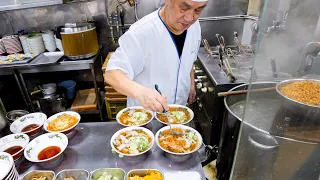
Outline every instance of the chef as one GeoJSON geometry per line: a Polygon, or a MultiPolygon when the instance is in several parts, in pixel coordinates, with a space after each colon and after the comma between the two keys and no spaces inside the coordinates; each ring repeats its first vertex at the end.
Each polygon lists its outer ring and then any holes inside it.
{"type": "Polygon", "coordinates": [[[198,19],[201,13],[207,4],[207,0],[165,0],[165,5],[158,10],[146,16],[132,25],[128,31],[119,38],[119,47],[108,62],[105,77],[106,81],[117,91],[122,94],[128,96],[127,106],[142,106],[147,109],[157,112],[162,112],[164,108],[168,110],[168,104],[178,104],[185,105],[194,101],[196,94],[195,88],[193,64],[196,59],[201,40],[201,31],[198,19]],[[164,95],[160,95],[154,88],[156,83],[164,95]]]}

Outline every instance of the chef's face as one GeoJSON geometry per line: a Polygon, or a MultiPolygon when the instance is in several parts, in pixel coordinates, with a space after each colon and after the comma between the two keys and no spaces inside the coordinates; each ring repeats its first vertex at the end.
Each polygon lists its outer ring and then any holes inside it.
{"type": "Polygon", "coordinates": [[[167,23],[175,30],[179,32],[182,32],[188,29],[199,17],[205,7],[207,3],[208,2],[195,2],[191,0],[166,0],[166,10],[168,14],[168,16],[167,23]]]}

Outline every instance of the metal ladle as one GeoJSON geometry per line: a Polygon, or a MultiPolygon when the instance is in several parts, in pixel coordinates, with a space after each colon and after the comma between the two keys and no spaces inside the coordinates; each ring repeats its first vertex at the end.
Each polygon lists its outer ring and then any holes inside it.
{"type": "MultiPolygon", "coordinates": [[[[169,123],[171,133],[175,135],[181,135],[182,133],[174,131],[172,128],[171,124],[169,120],[168,113],[168,111],[162,106],[164,110],[163,109],[162,115],[163,113],[166,117],[168,121],[168,125],[169,123]]],[[[161,91],[160,90],[158,85],[156,83],[155,88],[160,95],[162,95],[161,91]]]]}

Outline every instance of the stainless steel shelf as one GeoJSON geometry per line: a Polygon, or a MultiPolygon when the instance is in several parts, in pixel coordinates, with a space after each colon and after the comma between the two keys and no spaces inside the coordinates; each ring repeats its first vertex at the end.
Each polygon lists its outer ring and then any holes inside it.
{"type": "Polygon", "coordinates": [[[17,10],[22,9],[32,8],[46,6],[61,4],[63,4],[63,1],[61,0],[50,0],[45,2],[29,3],[17,4],[4,6],[0,6],[0,12],[3,11],[17,10]]]}
{"type": "Polygon", "coordinates": [[[8,69],[1,69],[0,72],[0,76],[5,75],[11,75],[12,74],[12,70],[8,69]]]}
{"type": "Polygon", "coordinates": [[[56,72],[63,71],[82,70],[89,70],[91,69],[91,65],[94,64],[97,58],[97,56],[94,57],[86,60],[68,61],[64,59],[60,62],[54,64],[44,65],[35,66],[27,65],[16,67],[16,68],[20,70],[18,71],[22,74],[34,73],[47,72],[56,72]]]}

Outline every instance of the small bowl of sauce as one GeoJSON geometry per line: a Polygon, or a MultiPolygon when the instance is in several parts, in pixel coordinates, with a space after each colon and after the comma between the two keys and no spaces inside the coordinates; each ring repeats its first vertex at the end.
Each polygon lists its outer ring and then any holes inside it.
{"type": "Polygon", "coordinates": [[[47,118],[47,116],[43,113],[30,113],[32,114],[28,114],[19,118],[12,123],[10,127],[10,131],[14,133],[24,133],[30,136],[34,136],[38,134],[42,129],[44,123],[47,118]]]}
{"type": "Polygon", "coordinates": [[[29,140],[30,140],[28,135],[22,133],[18,133],[16,134],[11,134],[4,137],[0,139],[0,151],[2,151],[8,153],[13,156],[13,158],[15,161],[19,159],[22,156],[23,152],[23,151],[29,142],[29,140]]]}
{"type": "Polygon", "coordinates": [[[43,134],[37,137],[30,142],[24,150],[24,155],[26,159],[39,165],[46,168],[50,168],[59,165],[62,160],[63,156],[63,152],[66,148],[68,144],[68,139],[66,135],[62,133],[49,133],[43,134]]]}
{"type": "Polygon", "coordinates": [[[41,151],[40,152],[38,155],[38,159],[41,160],[45,160],[53,157],[60,153],[61,151],[60,147],[56,146],[50,146],[48,147],[47,147],[41,151]]]}

